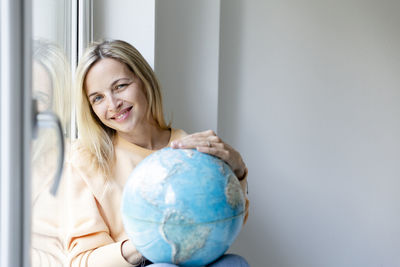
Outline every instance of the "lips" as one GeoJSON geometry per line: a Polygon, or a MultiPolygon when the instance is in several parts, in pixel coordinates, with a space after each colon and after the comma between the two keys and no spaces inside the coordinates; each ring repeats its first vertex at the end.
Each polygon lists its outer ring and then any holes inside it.
{"type": "Polygon", "coordinates": [[[120,122],[124,121],[129,115],[132,108],[133,107],[129,107],[122,110],[122,111],[118,113],[111,117],[111,119],[116,120],[114,121],[120,122]]]}

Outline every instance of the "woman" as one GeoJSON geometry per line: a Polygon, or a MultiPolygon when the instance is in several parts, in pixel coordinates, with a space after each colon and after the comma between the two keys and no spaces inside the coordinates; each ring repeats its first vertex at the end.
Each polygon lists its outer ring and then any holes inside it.
{"type": "MultiPolygon", "coordinates": [[[[129,266],[150,264],[135,248],[124,231],[120,212],[120,204],[123,187],[130,173],[140,161],[156,150],[169,146],[176,148],[195,148],[202,152],[214,155],[226,161],[231,167],[241,182],[244,191],[246,186],[247,169],[239,153],[225,143],[213,132],[209,131],[188,135],[182,130],[172,129],[164,122],[161,94],[158,82],[151,68],[139,52],[128,43],[116,40],[92,44],[83,55],[77,70],[77,119],[79,135],[79,143],[74,147],[75,153],[68,164],[69,180],[68,193],[69,217],[67,242],[70,264],[78,266],[129,266]]],[[[224,262],[236,262],[238,266],[247,266],[245,260],[238,256],[230,255],[224,257],[214,264],[220,264],[224,262]]],[[[246,204],[246,214],[248,209],[246,204]]]]}

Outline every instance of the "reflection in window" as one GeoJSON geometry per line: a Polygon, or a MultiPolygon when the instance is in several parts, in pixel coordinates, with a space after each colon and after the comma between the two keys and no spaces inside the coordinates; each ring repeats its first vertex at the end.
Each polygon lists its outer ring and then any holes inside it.
{"type": "MultiPolygon", "coordinates": [[[[65,257],[62,239],[62,211],[63,201],[62,196],[63,186],[59,188],[58,194],[54,196],[50,193],[50,189],[54,181],[54,177],[56,172],[59,148],[58,143],[57,136],[54,129],[50,128],[39,128],[36,139],[33,141],[32,154],[32,266],[62,266],[65,257]]],[[[71,78],[69,65],[63,52],[57,45],[43,40],[35,40],[33,52],[33,88],[32,94],[37,100],[37,108],[39,112],[50,110],[57,114],[61,122],[65,137],[69,135],[71,78]]]]}

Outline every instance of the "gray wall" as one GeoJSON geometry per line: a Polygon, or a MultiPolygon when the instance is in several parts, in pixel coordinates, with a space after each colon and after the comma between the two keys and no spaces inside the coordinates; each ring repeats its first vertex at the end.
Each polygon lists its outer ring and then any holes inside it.
{"type": "Polygon", "coordinates": [[[351,0],[343,1],[281,0],[221,0],[220,95],[218,125],[219,133],[241,151],[249,167],[249,191],[251,203],[250,218],[234,248],[248,259],[252,266],[294,266],[298,267],[341,266],[400,266],[400,61],[400,1],[351,0]]]}
{"type": "MultiPolygon", "coordinates": [[[[166,95],[165,101],[168,117],[172,113],[174,125],[190,132],[212,128],[218,130],[218,134],[241,152],[249,168],[250,219],[230,251],[246,256],[252,267],[337,267],[400,266],[400,119],[400,15],[400,2],[396,0],[349,0],[345,1],[311,0],[224,0],[218,1],[160,0],[155,5],[155,32],[145,35],[155,34],[155,68],[166,95]]],[[[128,29],[125,17],[118,17],[120,29],[128,29]]]]}
{"type": "Polygon", "coordinates": [[[189,133],[211,129],[217,130],[218,91],[219,53],[219,32],[220,2],[213,0],[158,0],[156,6],[155,71],[163,88],[166,119],[172,121],[174,127],[184,129],[189,133]]]}

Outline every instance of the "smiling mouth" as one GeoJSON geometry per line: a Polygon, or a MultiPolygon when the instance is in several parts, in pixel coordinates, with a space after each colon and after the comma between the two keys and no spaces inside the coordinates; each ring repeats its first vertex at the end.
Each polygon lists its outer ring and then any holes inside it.
{"type": "Polygon", "coordinates": [[[123,111],[116,115],[111,118],[115,120],[115,121],[120,122],[124,121],[129,115],[132,108],[133,107],[129,107],[129,108],[123,110],[123,111]]]}

